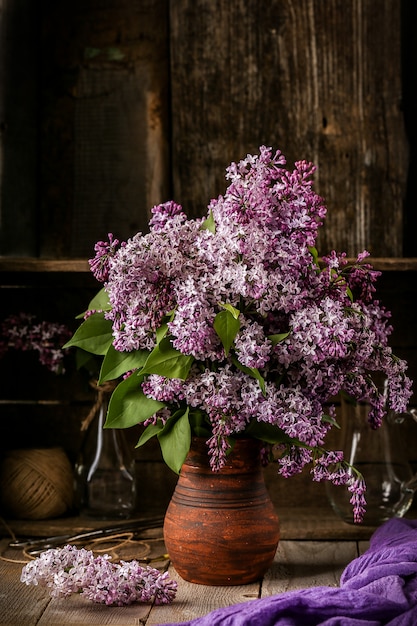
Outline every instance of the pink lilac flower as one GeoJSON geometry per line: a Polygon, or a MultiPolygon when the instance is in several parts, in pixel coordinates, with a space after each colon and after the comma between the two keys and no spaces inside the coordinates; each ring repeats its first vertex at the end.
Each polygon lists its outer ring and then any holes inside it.
{"type": "Polygon", "coordinates": [[[149,566],[143,567],[136,561],[113,563],[108,555],[94,556],[93,552],[83,548],[79,549],[74,546],[67,545],[62,548],[50,549],[44,552],[37,558],[24,566],[21,575],[21,582],[49,588],[52,597],[66,597],[75,593],[79,593],[91,601],[112,606],[121,606],[131,604],[135,602],[155,602],[155,604],[166,604],[172,602],[176,595],[177,583],[169,577],[167,572],[162,572],[149,566]]]}

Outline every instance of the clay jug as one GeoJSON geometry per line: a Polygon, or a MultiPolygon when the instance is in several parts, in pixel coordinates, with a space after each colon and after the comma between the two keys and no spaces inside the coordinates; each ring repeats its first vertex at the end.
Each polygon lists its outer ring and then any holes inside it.
{"type": "Polygon", "coordinates": [[[238,439],[223,468],[218,472],[213,472],[209,465],[208,449],[205,439],[194,437],[190,451],[182,467],[177,484],[165,516],[164,527],[164,540],[172,563],[180,576],[190,582],[209,585],[240,585],[256,581],[262,577],[273,561],[279,540],[279,520],[265,485],[260,457],[261,443],[253,439],[238,439]]]}

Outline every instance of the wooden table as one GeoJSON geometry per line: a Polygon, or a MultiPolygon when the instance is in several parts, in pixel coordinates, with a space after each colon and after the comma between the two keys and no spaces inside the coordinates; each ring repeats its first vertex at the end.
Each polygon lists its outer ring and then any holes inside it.
{"type": "MultiPolygon", "coordinates": [[[[346,565],[366,549],[371,535],[375,528],[349,525],[342,522],[330,511],[291,508],[280,513],[281,527],[281,538],[274,562],[262,581],[249,585],[230,587],[212,587],[188,583],[179,578],[167,559],[160,558],[151,564],[156,567],[168,568],[170,575],[178,581],[177,597],[172,604],[166,606],[134,605],[123,607],[108,607],[92,603],[75,595],[65,599],[51,599],[47,590],[19,582],[23,564],[11,560],[24,560],[24,556],[20,550],[10,548],[7,529],[3,528],[0,551],[0,626],[67,626],[96,625],[147,626],[186,621],[205,614],[217,608],[297,589],[320,585],[337,586],[342,572],[346,565]]],[[[44,536],[76,531],[89,527],[85,520],[71,518],[60,520],[33,523],[7,521],[9,527],[16,536],[44,536]]],[[[157,558],[164,553],[161,527],[143,532],[143,541],[123,548],[132,551],[132,547],[157,558]]]]}

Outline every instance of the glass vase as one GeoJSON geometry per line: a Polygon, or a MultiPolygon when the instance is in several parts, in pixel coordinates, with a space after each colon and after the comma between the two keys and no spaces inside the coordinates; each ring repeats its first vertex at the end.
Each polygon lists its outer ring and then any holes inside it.
{"type": "Polygon", "coordinates": [[[85,439],[75,468],[76,482],[77,505],[80,515],[101,519],[126,519],[132,516],[136,507],[136,494],[135,463],[123,430],[115,429],[104,429],[104,425],[111,393],[104,388],[97,387],[98,397],[93,412],[92,419],[87,418],[88,426],[85,439]]]}
{"type": "MultiPolygon", "coordinates": [[[[365,494],[367,505],[363,524],[373,526],[377,526],[390,518],[404,516],[411,507],[417,486],[417,475],[415,475],[409,462],[408,435],[416,417],[414,410],[400,414],[389,410],[380,428],[372,429],[368,421],[370,406],[366,403],[353,404],[342,398],[341,405],[342,426],[341,431],[342,438],[339,443],[347,461],[361,472],[365,480],[367,490],[365,494]]],[[[333,509],[342,520],[348,523],[354,523],[350,499],[351,495],[346,488],[326,483],[326,490],[329,501],[333,509]]]]}

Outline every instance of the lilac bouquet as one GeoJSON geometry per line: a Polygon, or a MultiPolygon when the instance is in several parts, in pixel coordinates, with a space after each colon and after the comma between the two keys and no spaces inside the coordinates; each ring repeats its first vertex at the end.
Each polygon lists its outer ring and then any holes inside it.
{"type": "Polygon", "coordinates": [[[406,375],[407,364],[395,356],[388,345],[390,313],[374,298],[377,276],[363,251],[351,264],[344,253],[331,252],[320,260],[314,244],[327,211],[322,199],[312,190],[313,165],[304,161],[297,162],[293,171],[287,170],[284,155],[262,145],[257,153],[229,166],[225,174],[230,183],[224,195],[210,201],[205,217],[188,220],[180,205],[170,201],[153,208],[148,234],[139,233],[121,245],[111,234],[108,242],[97,242],[90,269],[104,287],[90,304],[82,323],[66,347],[75,346],[103,357],[100,380],[121,379],[110,400],[106,427],[125,428],[141,422],[146,427],[137,445],[157,435],[165,462],[178,473],[195,435],[206,437],[212,471],[219,471],[236,437],[253,437],[264,442],[266,450],[273,450],[281,474],[289,478],[310,463],[313,479],[348,485],[356,522],[362,519],[365,505],[363,477],[346,463],[341,452],[325,450],[326,433],[336,425],[334,399],[340,392],[371,404],[370,421],[377,429],[388,409],[403,413],[411,396],[411,381],[406,375]],[[388,381],[384,393],[378,388],[374,376],[381,372],[388,381]]]}

